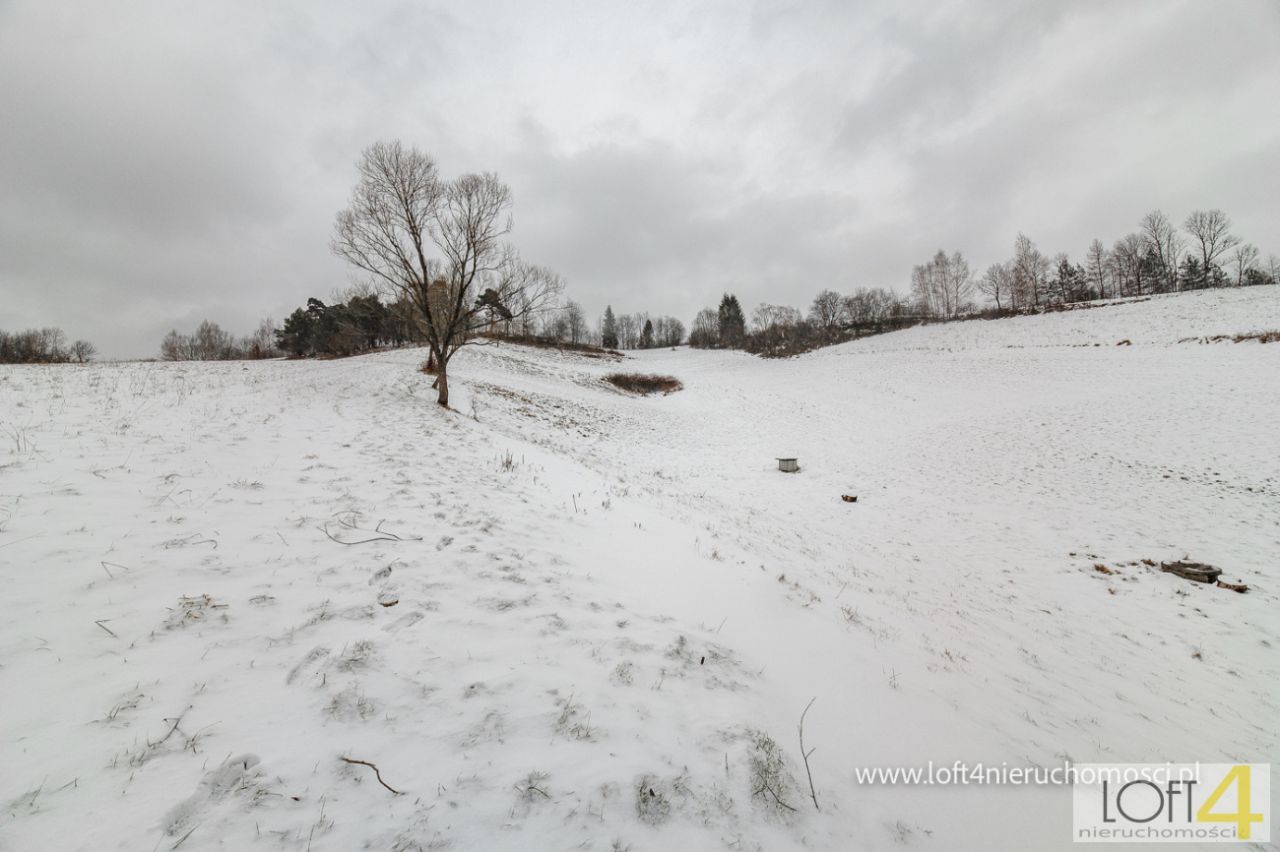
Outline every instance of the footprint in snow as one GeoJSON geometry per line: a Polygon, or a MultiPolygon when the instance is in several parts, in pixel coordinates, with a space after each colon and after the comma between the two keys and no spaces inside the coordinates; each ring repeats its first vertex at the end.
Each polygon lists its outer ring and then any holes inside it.
{"type": "Polygon", "coordinates": [[[412,626],[420,621],[425,617],[423,612],[415,610],[407,613],[388,624],[383,627],[384,631],[395,633],[412,626]]]}
{"type": "Polygon", "coordinates": [[[192,795],[169,810],[162,820],[162,828],[167,835],[174,836],[186,831],[202,810],[234,793],[247,791],[252,798],[263,786],[259,781],[263,773],[257,768],[261,762],[255,754],[244,754],[229,760],[206,774],[192,795]]]}

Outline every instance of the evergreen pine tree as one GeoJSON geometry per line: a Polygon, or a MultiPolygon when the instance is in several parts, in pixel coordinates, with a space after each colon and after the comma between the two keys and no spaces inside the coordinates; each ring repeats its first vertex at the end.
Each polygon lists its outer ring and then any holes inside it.
{"type": "Polygon", "coordinates": [[[611,305],[607,305],[602,322],[602,346],[606,348],[615,349],[619,346],[618,333],[618,326],[616,318],[612,310],[611,305]]]}
{"type": "Polygon", "coordinates": [[[314,347],[312,342],[314,321],[313,315],[307,311],[300,308],[292,313],[285,321],[282,328],[276,331],[276,346],[294,356],[302,356],[310,353],[314,347]]]}
{"type": "Polygon", "coordinates": [[[742,348],[745,336],[745,317],[736,295],[725,293],[718,309],[719,333],[720,344],[728,348],[742,348]]]}

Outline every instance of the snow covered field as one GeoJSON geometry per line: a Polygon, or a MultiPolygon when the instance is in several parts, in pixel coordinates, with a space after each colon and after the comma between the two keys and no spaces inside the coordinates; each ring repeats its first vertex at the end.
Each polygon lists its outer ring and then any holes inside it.
{"type": "Polygon", "coordinates": [[[204,849],[375,850],[1053,849],[1070,847],[1070,790],[1053,787],[888,787],[855,783],[856,767],[969,763],[1052,766],[1075,762],[1280,761],[1280,344],[1181,342],[1186,338],[1280,329],[1280,291],[1217,291],[1064,314],[916,328],[777,362],[731,352],[651,351],[617,362],[503,345],[468,348],[456,361],[453,413],[435,407],[417,349],[325,362],[0,367],[0,850],[204,849]],[[675,374],[686,388],[668,397],[635,398],[600,380],[616,369],[675,374]],[[1195,585],[1144,564],[1186,556],[1217,565],[1249,594],[1195,585]],[[819,807],[811,800],[795,727],[810,698],[804,733],[819,807]],[[778,455],[798,456],[800,474],[777,473],[778,455]]]}

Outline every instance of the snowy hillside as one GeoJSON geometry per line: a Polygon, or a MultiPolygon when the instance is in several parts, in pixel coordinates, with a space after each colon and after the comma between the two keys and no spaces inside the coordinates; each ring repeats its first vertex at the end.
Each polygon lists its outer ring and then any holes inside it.
{"type": "Polygon", "coordinates": [[[453,412],[437,408],[416,349],[330,362],[0,367],[0,748],[0,850],[208,849],[373,850],[1068,849],[1071,792],[1058,788],[860,786],[855,768],[970,763],[1055,766],[1065,761],[1280,761],[1280,451],[1280,343],[1177,343],[1184,338],[1280,329],[1277,288],[1197,294],[1069,313],[914,329],[774,362],[732,352],[650,351],[620,362],[505,345],[471,347],[457,358],[453,412]],[[1249,594],[1190,584],[1144,564],[1186,556],[1217,565],[1249,594]],[[633,398],[601,381],[617,369],[677,375],[685,390],[665,397],[633,398]],[[804,731],[818,809],[801,762],[796,724],[811,698],[804,731]],[[800,474],[777,473],[780,455],[799,457],[800,474]]]}
{"type": "Polygon", "coordinates": [[[1116,301],[1085,303],[1067,311],[996,320],[927,325],[862,340],[856,345],[866,351],[896,351],[906,349],[971,349],[1017,347],[1117,345],[1126,340],[1133,344],[1166,344],[1198,338],[1241,335],[1280,330],[1280,288],[1270,286],[1258,288],[1206,290],[1187,294],[1166,294],[1116,301]]]}

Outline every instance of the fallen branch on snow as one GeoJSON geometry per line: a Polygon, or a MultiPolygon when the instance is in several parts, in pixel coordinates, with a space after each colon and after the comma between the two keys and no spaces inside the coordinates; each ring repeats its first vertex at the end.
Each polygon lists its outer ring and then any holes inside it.
{"type": "Polygon", "coordinates": [[[353,765],[362,765],[372,769],[379,783],[395,795],[403,795],[404,793],[395,789],[384,781],[377,766],[371,762],[357,759],[352,759],[344,756],[340,756],[340,760],[353,765]]]}
{"type": "Polygon", "coordinates": [[[350,522],[346,521],[339,521],[339,525],[347,529],[363,532],[371,532],[375,534],[371,537],[352,541],[345,541],[335,536],[329,531],[327,523],[318,528],[331,540],[343,545],[350,546],[378,541],[404,541],[402,537],[381,529],[381,525],[386,521],[382,519],[372,531],[360,529],[350,522]]]}
{"type": "Polygon", "coordinates": [[[816,695],[806,706],[801,715],[798,727],[800,751],[802,756],[811,793],[811,797],[814,803],[816,810],[820,811],[809,763],[809,756],[813,753],[814,749],[805,750],[803,736],[805,716],[816,699],[816,695]]]}

